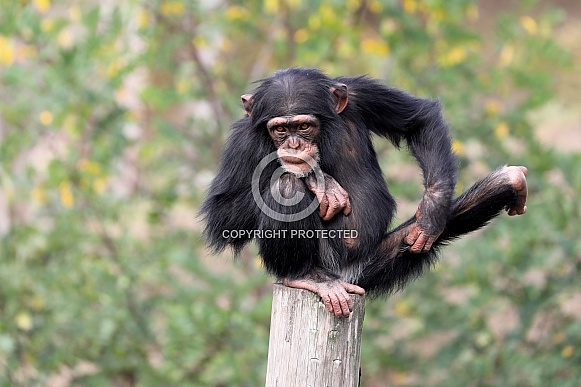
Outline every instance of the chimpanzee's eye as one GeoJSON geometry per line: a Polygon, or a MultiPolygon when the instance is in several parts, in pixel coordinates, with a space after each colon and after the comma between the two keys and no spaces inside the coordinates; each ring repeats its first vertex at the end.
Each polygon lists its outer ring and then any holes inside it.
{"type": "Polygon", "coordinates": [[[299,127],[300,130],[305,130],[309,128],[310,126],[310,124],[306,123],[302,123],[299,127]]]}
{"type": "Polygon", "coordinates": [[[275,132],[276,131],[280,133],[285,132],[286,129],[282,126],[279,126],[275,128],[275,132]]]}

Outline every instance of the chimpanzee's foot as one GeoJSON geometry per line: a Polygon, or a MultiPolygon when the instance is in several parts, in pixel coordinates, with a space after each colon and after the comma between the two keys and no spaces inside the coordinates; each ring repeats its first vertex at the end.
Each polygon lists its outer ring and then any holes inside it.
{"type": "Polygon", "coordinates": [[[353,305],[349,293],[363,295],[365,292],[363,288],[340,280],[331,280],[323,282],[319,282],[309,279],[300,279],[292,280],[284,278],[282,282],[284,286],[308,290],[320,296],[329,312],[334,314],[339,317],[343,316],[347,318],[353,309],[353,305]]]}
{"type": "Polygon", "coordinates": [[[517,193],[519,201],[517,205],[509,208],[507,210],[509,216],[520,215],[524,214],[527,210],[526,203],[528,191],[527,186],[526,176],[527,172],[527,168],[523,166],[510,166],[505,168],[508,176],[513,187],[517,193]]]}

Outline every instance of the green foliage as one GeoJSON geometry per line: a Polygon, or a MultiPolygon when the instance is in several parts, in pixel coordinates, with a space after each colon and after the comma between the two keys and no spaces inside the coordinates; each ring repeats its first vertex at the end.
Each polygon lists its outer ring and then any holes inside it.
{"type": "MultiPolygon", "coordinates": [[[[264,383],[270,308],[270,279],[263,274],[252,247],[233,265],[228,256],[212,257],[205,252],[197,210],[216,167],[229,124],[242,114],[237,97],[252,88],[248,83],[283,67],[319,67],[331,75],[366,73],[419,95],[441,98],[455,135],[454,148],[462,162],[461,189],[502,163],[529,166],[529,213],[517,219],[500,219],[490,228],[449,248],[436,270],[393,299],[368,303],[363,348],[363,385],[488,385],[575,385],[581,377],[578,365],[581,360],[581,287],[578,282],[581,260],[580,154],[564,153],[539,142],[531,112],[559,99],[554,73],[570,74],[571,57],[555,40],[555,25],[568,19],[558,10],[539,11],[533,1],[523,1],[518,8],[497,15],[471,0],[333,1],[286,0],[202,2],[178,0],[107,2],[0,0],[0,386],[103,385],[255,386],[264,383]]],[[[402,218],[412,214],[421,194],[412,159],[377,141],[382,166],[401,205],[402,218]]]]}

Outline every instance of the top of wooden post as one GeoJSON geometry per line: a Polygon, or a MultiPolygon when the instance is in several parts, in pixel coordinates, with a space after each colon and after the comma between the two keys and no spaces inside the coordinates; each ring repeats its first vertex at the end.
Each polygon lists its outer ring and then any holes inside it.
{"type": "Polygon", "coordinates": [[[353,310],[349,317],[337,317],[328,311],[318,295],[306,290],[287,287],[279,284],[274,284],[266,387],[283,386],[339,386],[359,386],[359,380],[361,336],[364,316],[364,296],[352,294],[353,310]]]}

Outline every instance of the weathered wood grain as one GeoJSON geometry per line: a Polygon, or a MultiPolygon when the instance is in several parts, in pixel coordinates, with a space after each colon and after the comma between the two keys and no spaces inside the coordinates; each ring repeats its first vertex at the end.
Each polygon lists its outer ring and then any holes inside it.
{"type": "Polygon", "coordinates": [[[354,305],[353,311],[348,318],[339,318],[328,312],[319,296],[305,290],[290,288],[278,284],[274,286],[266,383],[266,387],[306,386],[311,387],[357,387],[359,383],[360,355],[362,327],[364,316],[364,296],[351,295],[354,305]]]}

